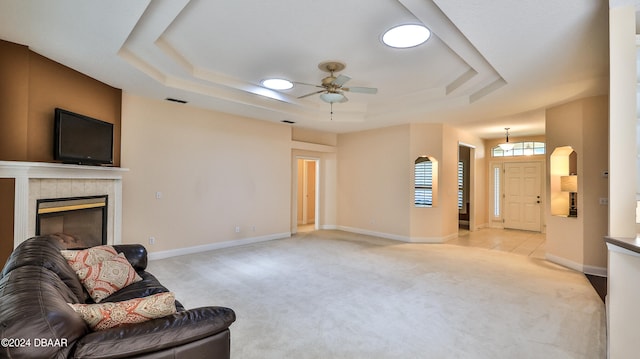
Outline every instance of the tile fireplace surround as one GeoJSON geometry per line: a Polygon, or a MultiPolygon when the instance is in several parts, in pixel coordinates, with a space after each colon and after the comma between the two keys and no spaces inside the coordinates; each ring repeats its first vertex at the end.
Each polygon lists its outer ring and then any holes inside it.
{"type": "Polygon", "coordinates": [[[123,168],[115,167],[85,166],[54,163],[6,161],[0,161],[0,178],[13,178],[15,182],[14,231],[14,248],[27,239],[35,235],[36,207],[36,200],[41,199],[104,195],[108,195],[107,232],[107,244],[121,244],[122,196],[122,174],[128,170],[123,168]]]}

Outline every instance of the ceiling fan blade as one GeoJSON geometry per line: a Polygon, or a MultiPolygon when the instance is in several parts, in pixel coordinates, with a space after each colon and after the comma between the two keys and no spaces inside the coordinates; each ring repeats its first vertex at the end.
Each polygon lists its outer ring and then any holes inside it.
{"type": "Polygon", "coordinates": [[[303,85],[316,87],[320,88],[324,88],[325,87],[315,84],[313,84],[301,82],[293,81],[294,84],[298,84],[303,85]]]}
{"type": "Polygon", "coordinates": [[[334,85],[341,86],[350,80],[351,78],[345,75],[340,74],[332,83],[334,85]]]}
{"type": "Polygon", "coordinates": [[[356,93],[372,94],[376,94],[378,90],[377,88],[361,87],[352,87],[348,88],[342,88],[342,90],[351,92],[356,93]]]}
{"type": "Polygon", "coordinates": [[[306,95],[299,96],[298,99],[306,98],[307,97],[321,93],[327,91],[325,90],[321,90],[319,91],[318,91],[306,94],[306,95]]]}

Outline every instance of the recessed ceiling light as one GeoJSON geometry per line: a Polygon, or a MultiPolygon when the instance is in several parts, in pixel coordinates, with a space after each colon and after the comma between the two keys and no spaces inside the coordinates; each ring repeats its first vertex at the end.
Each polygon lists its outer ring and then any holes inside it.
{"type": "Polygon", "coordinates": [[[273,78],[271,79],[266,79],[262,81],[262,85],[270,89],[277,90],[285,90],[293,88],[293,83],[290,81],[283,79],[273,78]]]}
{"type": "Polygon", "coordinates": [[[390,47],[399,48],[408,48],[417,46],[427,41],[431,35],[431,31],[422,25],[410,24],[405,25],[400,25],[392,28],[385,32],[382,37],[383,43],[390,47]]]}

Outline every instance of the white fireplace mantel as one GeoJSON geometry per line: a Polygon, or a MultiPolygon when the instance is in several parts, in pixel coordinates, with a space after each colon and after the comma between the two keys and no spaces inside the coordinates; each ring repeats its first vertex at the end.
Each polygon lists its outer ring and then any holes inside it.
{"type": "Polygon", "coordinates": [[[66,178],[71,179],[76,178],[99,179],[122,179],[122,173],[129,170],[125,168],[115,167],[91,166],[75,165],[56,163],[34,162],[4,161],[0,161],[0,178],[66,178]]]}
{"type": "Polygon", "coordinates": [[[34,204],[30,203],[33,197],[33,189],[29,182],[36,179],[71,180],[81,185],[83,181],[100,180],[108,180],[112,185],[112,197],[108,205],[113,206],[112,222],[109,226],[112,234],[110,244],[116,244],[121,243],[122,197],[122,176],[129,169],[117,167],[87,166],[55,163],[6,161],[0,161],[0,178],[13,178],[15,182],[14,227],[14,248],[33,234],[34,230],[31,225],[30,216],[34,204]]]}

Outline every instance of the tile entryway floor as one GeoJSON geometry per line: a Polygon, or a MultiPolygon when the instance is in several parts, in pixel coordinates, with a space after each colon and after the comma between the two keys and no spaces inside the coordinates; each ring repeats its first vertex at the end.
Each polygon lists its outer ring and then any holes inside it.
{"type": "Polygon", "coordinates": [[[487,228],[474,231],[470,231],[460,228],[458,237],[450,240],[444,243],[470,247],[477,247],[513,253],[540,259],[545,259],[545,244],[546,236],[544,233],[507,229],[498,229],[487,228]]]}

